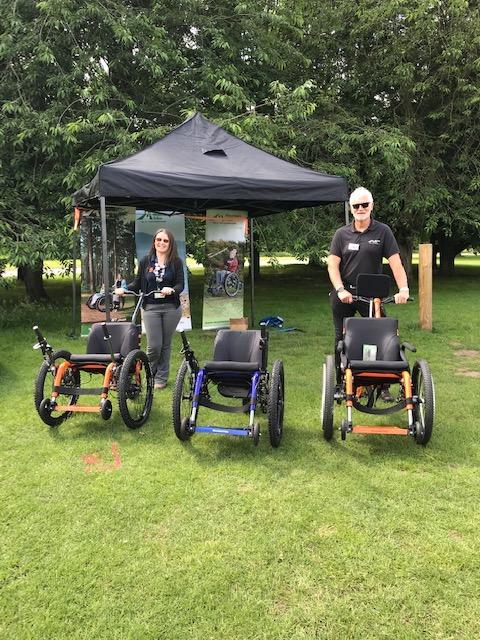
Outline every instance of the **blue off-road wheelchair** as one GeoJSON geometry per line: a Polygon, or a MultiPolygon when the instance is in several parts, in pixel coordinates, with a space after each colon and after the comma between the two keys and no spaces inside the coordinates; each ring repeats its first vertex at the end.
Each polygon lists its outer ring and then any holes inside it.
{"type": "Polygon", "coordinates": [[[389,317],[382,317],[382,305],[394,302],[394,297],[390,296],[390,278],[385,275],[360,274],[357,279],[355,299],[368,304],[370,317],[345,318],[343,340],[338,343],[341,366],[341,383],[335,386],[335,367],[333,355],[327,356],[323,369],[322,407],[321,420],[324,438],[330,440],[333,436],[334,405],[336,401],[340,405],[345,402],[346,416],[341,423],[340,429],[342,441],[349,433],[412,436],[418,444],[426,445],[431,437],[434,423],[435,399],[433,379],[427,362],[422,359],[416,360],[411,371],[405,350],[416,352],[416,348],[406,342],[400,343],[398,335],[398,319],[389,317]],[[372,415],[386,415],[405,410],[407,416],[407,426],[381,425],[358,425],[353,422],[353,409],[372,415]],[[389,400],[394,402],[393,406],[384,404],[381,393],[387,389],[389,400]],[[398,389],[396,399],[389,396],[394,389],[398,389]]]}
{"type": "Polygon", "coordinates": [[[200,366],[184,332],[181,333],[184,359],[178,371],[173,394],[173,424],[176,437],[185,442],[195,433],[204,433],[248,437],[257,445],[260,437],[260,424],[255,418],[255,412],[258,406],[267,416],[270,442],[273,447],[278,447],[281,441],[283,430],[284,406],[284,377],[283,362],[275,359],[271,373],[267,369],[268,347],[268,333],[265,327],[260,330],[235,331],[231,330],[218,330],[214,344],[213,359],[200,366]],[[235,428],[197,424],[200,406],[218,411],[230,413],[247,413],[249,417],[248,426],[235,428]],[[215,395],[240,401],[240,405],[227,405],[216,400],[215,395]]]}

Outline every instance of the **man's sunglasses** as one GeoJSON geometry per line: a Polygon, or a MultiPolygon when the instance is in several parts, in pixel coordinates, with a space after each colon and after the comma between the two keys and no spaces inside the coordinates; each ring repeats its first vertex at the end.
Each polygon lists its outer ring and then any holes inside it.
{"type": "Polygon", "coordinates": [[[368,202],[363,202],[365,203],[352,204],[352,206],[354,210],[358,210],[360,208],[364,208],[366,209],[372,203],[368,202]]]}

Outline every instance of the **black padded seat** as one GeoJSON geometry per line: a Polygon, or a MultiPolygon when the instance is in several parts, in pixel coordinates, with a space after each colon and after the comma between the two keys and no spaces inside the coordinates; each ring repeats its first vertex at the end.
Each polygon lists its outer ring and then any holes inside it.
{"type": "Polygon", "coordinates": [[[215,338],[213,360],[205,363],[204,367],[210,380],[217,384],[221,394],[228,397],[247,397],[253,374],[261,368],[262,358],[262,340],[261,331],[257,330],[236,331],[232,330],[219,330],[215,338]]]}
{"type": "MultiPolygon", "coordinates": [[[[71,354],[69,361],[73,363],[80,364],[108,364],[111,362],[111,358],[110,354],[90,354],[71,354]]],[[[119,353],[114,353],[115,362],[120,362],[122,359],[122,355],[119,353]]]]}
{"type": "Polygon", "coordinates": [[[344,324],[343,350],[348,362],[352,364],[355,362],[355,367],[370,371],[384,371],[388,369],[400,370],[409,369],[406,359],[402,357],[398,335],[398,320],[394,318],[346,318],[344,324]],[[376,360],[364,360],[364,345],[371,345],[376,347],[376,360]]]}
{"type": "Polygon", "coordinates": [[[377,373],[392,372],[396,373],[401,371],[408,370],[409,366],[408,362],[403,360],[399,361],[375,361],[353,360],[349,361],[349,365],[353,372],[368,372],[377,373]]]}
{"type": "MultiPolygon", "coordinates": [[[[257,330],[236,331],[232,330],[218,330],[214,344],[213,362],[220,363],[230,363],[255,365],[255,369],[242,369],[249,371],[261,368],[262,358],[262,345],[261,331],[257,330]]],[[[213,364],[210,361],[208,365],[213,364]]]]}
{"type": "Polygon", "coordinates": [[[254,372],[260,368],[256,362],[243,362],[221,361],[210,361],[205,363],[205,368],[207,372],[219,372],[223,371],[242,372],[254,372]]]}
{"type": "MultiPolygon", "coordinates": [[[[122,361],[128,353],[135,349],[139,348],[139,331],[135,324],[127,322],[123,323],[110,322],[106,324],[108,332],[111,337],[111,342],[114,354],[114,358],[116,362],[122,361]]],[[[104,338],[102,323],[93,324],[88,337],[86,354],[72,354],[69,361],[79,364],[98,363],[107,364],[111,361],[111,357],[108,343],[104,338]]]]}

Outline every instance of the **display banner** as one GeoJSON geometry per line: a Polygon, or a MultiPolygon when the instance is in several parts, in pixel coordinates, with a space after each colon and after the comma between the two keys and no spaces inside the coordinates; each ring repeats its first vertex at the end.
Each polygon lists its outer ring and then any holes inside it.
{"type": "Polygon", "coordinates": [[[203,314],[203,329],[213,329],[229,327],[231,318],[243,317],[243,303],[244,283],[243,268],[246,243],[245,238],[247,230],[248,217],[246,212],[218,209],[207,211],[205,237],[205,257],[204,266],[205,270],[203,314]]]}
{"type": "MultiPolygon", "coordinates": [[[[106,303],[105,292],[103,284],[103,270],[100,216],[96,213],[88,214],[82,213],[80,225],[81,292],[81,336],[86,337],[93,322],[105,321],[106,303]]],[[[135,269],[135,209],[129,207],[107,209],[107,245],[109,268],[109,280],[112,293],[115,286],[120,286],[121,282],[133,280],[135,269]]],[[[112,295],[110,302],[111,320],[125,320],[127,316],[131,314],[134,304],[133,300],[112,295]]]]}
{"type": "Polygon", "coordinates": [[[186,261],[185,215],[181,214],[171,216],[161,212],[153,212],[137,210],[135,216],[135,232],[136,252],[138,261],[150,251],[153,236],[158,229],[164,228],[170,231],[174,236],[177,246],[178,254],[184,265],[184,272],[185,286],[183,291],[180,296],[180,300],[182,309],[182,316],[177,327],[177,332],[192,329],[191,320],[188,280],[186,261]]]}

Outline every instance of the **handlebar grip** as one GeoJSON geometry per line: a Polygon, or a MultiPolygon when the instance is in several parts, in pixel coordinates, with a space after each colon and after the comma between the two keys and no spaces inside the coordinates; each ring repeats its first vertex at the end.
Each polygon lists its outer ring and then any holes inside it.
{"type": "Polygon", "coordinates": [[[32,328],[36,335],[39,343],[44,342],[45,340],[42,334],[37,325],[34,325],[32,328]]]}
{"type": "Polygon", "coordinates": [[[103,331],[105,340],[109,340],[111,336],[110,335],[106,326],[106,322],[102,322],[101,324],[103,331]]]}

